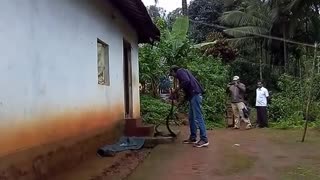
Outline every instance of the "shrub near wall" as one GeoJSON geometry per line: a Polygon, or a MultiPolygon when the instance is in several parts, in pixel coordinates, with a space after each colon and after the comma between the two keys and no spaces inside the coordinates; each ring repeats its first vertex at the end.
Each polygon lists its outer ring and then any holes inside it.
{"type": "Polygon", "coordinates": [[[222,127],[224,122],[224,118],[226,105],[226,86],[228,82],[228,70],[229,68],[222,63],[221,60],[215,58],[204,56],[200,57],[197,57],[193,60],[188,63],[188,69],[193,73],[203,86],[206,92],[204,95],[203,108],[203,113],[209,129],[213,127],[222,127]]]}
{"type": "Polygon", "coordinates": [[[149,95],[141,95],[141,112],[143,121],[146,123],[152,124],[165,123],[165,119],[170,110],[171,105],[161,100],[162,99],[155,98],[149,95]]]}

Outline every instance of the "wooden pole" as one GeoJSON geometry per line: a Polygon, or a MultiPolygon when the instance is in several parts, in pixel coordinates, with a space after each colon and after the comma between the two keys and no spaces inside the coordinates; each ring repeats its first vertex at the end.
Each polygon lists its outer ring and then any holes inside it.
{"type": "Polygon", "coordinates": [[[311,70],[311,77],[310,81],[308,85],[308,94],[306,108],[306,117],[304,130],[303,135],[301,142],[304,142],[305,140],[306,135],[308,127],[309,117],[310,110],[310,106],[312,102],[312,95],[313,87],[312,87],[314,82],[315,70],[315,65],[317,58],[317,43],[315,43],[314,52],[314,57],[311,70]]]}

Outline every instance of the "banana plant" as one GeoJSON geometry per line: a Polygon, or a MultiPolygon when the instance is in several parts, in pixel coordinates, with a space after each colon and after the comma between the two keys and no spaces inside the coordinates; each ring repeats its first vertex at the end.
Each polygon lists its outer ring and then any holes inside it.
{"type": "Polygon", "coordinates": [[[182,61],[181,57],[185,56],[186,53],[188,53],[188,48],[189,44],[188,41],[189,21],[188,17],[184,16],[177,18],[174,24],[173,25],[172,30],[166,29],[164,33],[163,34],[163,38],[160,42],[159,44],[159,48],[162,52],[163,57],[165,58],[168,65],[179,64],[178,61],[182,61]]]}
{"type": "Polygon", "coordinates": [[[149,83],[151,86],[153,96],[158,96],[157,91],[160,84],[160,77],[168,74],[168,69],[170,65],[177,64],[181,65],[186,60],[182,57],[186,57],[186,54],[189,53],[189,45],[187,35],[189,27],[189,21],[187,17],[179,17],[175,22],[171,31],[162,23],[163,19],[156,23],[161,30],[161,40],[153,46],[149,45],[141,45],[139,53],[140,77],[140,81],[143,85],[149,83]]]}

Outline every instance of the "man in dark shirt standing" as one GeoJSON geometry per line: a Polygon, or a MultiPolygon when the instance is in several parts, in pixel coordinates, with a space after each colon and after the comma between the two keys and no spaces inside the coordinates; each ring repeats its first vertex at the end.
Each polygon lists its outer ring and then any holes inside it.
{"type": "Polygon", "coordinates": [[[235,124],[234,129],[238,129],[240,128],[240,124],[241,118],[247,125],[246,129],[250,129],[252,125],[251,124],[249,117],[245,117],[243,110],[247,107],[246,106],[244,102],[244,95],[246,91],[246,88],[244,84],[240,82],[240,80],[239,76],[234,76],[233,79],[233,81],[227,85],[231,95],[231,102],[233,113],[235,117],[235,124]]]}
{"type": "Polygon", "coordinates": [[[182,88],[185,93],[186,98],[189,102],[189,121],[190,131],[191,133],[189,139],[182,141],[186,144],[194,144],[195,147],[206,147],[210,144],[209,143],[206,133],[206,127],[201,108],[202,99],[202,95],[204,91],[199,83],[196,79],[191,73],[191,72],[186,69],[180,68],[177,66],[172,66],[170,69],[170,75],[171,75],[178,79],[179,83],[179,88],[174,92],[178,92],[182,88]],[[196,122],[198,122],[198,124],[200,131],[200,139],[201,140],[197,141],[197,129],[196,122]]]}

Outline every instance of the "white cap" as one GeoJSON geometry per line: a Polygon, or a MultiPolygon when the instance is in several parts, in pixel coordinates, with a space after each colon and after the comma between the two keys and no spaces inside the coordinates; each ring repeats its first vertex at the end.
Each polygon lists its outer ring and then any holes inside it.
{"type": "Polygon", "coordinates": [[[240,79],[239,76],[234,76],[233,79],[233,81],[236,81],[240,79]]]}

